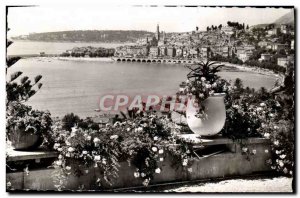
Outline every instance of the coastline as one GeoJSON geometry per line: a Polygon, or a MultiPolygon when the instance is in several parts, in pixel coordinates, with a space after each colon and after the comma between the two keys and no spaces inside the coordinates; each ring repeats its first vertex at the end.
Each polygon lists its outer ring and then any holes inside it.
{"type": "Polygon", "coordinates": [[[263,69],[255,67],[251,67],[246,65],[240,65],[234,64],[227,62],[220,62],[220,63],[225,65],[226,66],[232,67],[236,68],[241,71],[252,72],[254,72],[263,75],[269,76],[273,76],[277,78],[278,81],[279,79],[279,84],[283,84],[284,82],[284,75],[282,74],[278,74],[272,71],[267,69],[263,69]]]}
{"type": "Polygon", "coordinates": [[[65,61],[90,61],[94,62],[98,61],[105,62],[114,62],[114,60],[110,57],[52,57],[53,59],[65,61]]]}

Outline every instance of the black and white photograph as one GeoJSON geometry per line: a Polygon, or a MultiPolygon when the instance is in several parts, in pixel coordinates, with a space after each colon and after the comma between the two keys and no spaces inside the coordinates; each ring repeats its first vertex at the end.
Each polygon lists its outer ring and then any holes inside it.
{"type": "Polygon", "coordinates": [[[296,18],[297,8],[290,4],[286,6],[252,6],[154,5],[140,4],[101,5],[83,4],[79,5],[55,4],[22,4],[5,6],[6,27],[1,29],[5,34],[5,70],[2,77],[6,82],[6,91],[2,105],[5,110],[5,141],[2,148],[5,152],[6,193],[50,192],[63,193],[172,193],[280,193],[291,194],[296,192],[296,118],[296,42],[296,18]]]}

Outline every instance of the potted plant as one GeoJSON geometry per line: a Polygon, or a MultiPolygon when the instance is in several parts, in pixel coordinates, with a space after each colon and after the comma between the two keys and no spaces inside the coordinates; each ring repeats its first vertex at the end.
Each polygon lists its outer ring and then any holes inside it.
{"type": "Polygon", "coordinates": [[[211,61],[203,62],[202,61],[195,65],[185,66],[192,71],[190,71],[187,76],[188,80],[186,81],[185,86],[181,90],[181,94],[188,94],[188,99],[186,111],[187,124],[193,132],[199,135],[206,136],[210,136],[215,135],[220,132],[223,127],[225,123],[226,117],[226,113],[224,101],[224,97],[230,86],[226,80],[222,79],[216,74],[223,65],[219,64],[219,66],[217,62],[209,62],[211,61]]]}
{"type": "Polygon", "coordinates": [[[13,149],[18,150],[32,150],[38,148],[43,142],[43,140],[47,140],[49,142],[48,136],[51,129],[52,121],[50,113],[42,111],[34,110],[29,106],[17,102],[13,102],[9,104],[7,111],[7,123],[6,127],[7,133],[7,137],[10,142],[13,149]]]}

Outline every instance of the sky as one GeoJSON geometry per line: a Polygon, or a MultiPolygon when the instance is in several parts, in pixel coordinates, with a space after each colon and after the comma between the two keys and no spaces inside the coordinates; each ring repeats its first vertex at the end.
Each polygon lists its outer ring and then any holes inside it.
{"type": "Polygon", "coordinates": [[[73,30],[145,30],[153,32],[156,30],[156,25],[159,24],[161,30],[168,32],[183,32],[195,30],[196,26],[201,30],[205,30],[207,26],[223,24],[224,25],[229,21],[236,21],[251,25],[274,22],[278,18],[291,11],[291,9],[275,8],[217,8],[195,7],[165,7],[161,6],[157,7],[141,6],[143,7],[125,6],[70,6],[66,7],[50,6],[37,6],[35,7],[12,7],[8,9],[8,15],[7,17],[9,30],[9,36],[24,35],[36,32],[47,32],[73,30]]]}

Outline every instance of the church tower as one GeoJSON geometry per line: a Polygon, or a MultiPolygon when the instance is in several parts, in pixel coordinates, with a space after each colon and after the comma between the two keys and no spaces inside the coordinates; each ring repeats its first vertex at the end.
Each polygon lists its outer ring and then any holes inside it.
{"type": "Polygon", "coordinates": [[[161,40],[160,39],[159,25],[157,24],[156,37],[157,41],[161,40]]]}

